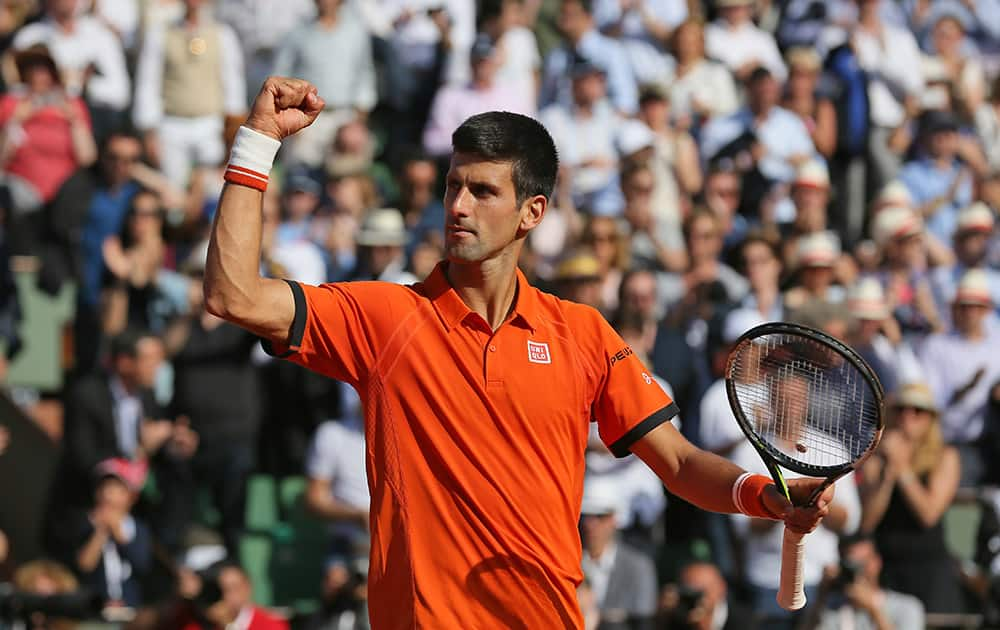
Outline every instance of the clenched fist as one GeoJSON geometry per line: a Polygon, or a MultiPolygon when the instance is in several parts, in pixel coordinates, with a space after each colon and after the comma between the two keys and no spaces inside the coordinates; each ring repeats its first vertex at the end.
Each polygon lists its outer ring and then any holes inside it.
{"type": "Polygon", "coordinates": [[[281,77],[268,77],[255,99],[245,125],[254,130],[280,141],[306,127],[314,121],[324,107],[324,101],[318,96],[317,88],[308,82],[300,79],[281,77]]]}

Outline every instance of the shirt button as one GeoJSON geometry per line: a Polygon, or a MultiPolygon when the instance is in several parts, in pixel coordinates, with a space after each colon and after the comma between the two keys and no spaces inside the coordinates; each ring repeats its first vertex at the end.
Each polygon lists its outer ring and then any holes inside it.
{"type": "Polygon", "coordinates": [[[496,352],[497,349],[495,345],[490,345],[488,349],[489,349],[490,352],[496,352]]]}

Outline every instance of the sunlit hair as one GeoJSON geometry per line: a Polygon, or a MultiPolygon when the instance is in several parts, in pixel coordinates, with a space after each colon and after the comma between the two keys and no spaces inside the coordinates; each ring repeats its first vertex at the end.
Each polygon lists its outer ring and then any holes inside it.
{"type": "Polygon", "coordinates": [[[14,572],[13,583],[18,590],[31,593],[36,591],[35,585],[39,578],[46,577],[56,584],[57,593],[66,593],[74,591],[78,588],[77,578],[64,566],[56,561],[45,559],[40,559],[25,563],[14,572]]]}
{"type": "Polygon", "coordinates": [[[611,267],[623,270],[628,269],[630,265],[630,250],[626,234],[621,230],[618,222],[615,218],[608,216],[591,216],[587,221],[580,238],[580,242],[593,250],[595,245],[595,237],[594,228],[601,224],[607,224],[613,228],[614,234],[615,256],[611,263],[611,267]]]}
{"type": "MultiPolygon", "coordinates": [[[[919,476],[928,473],[936,467],[940,461],[945,445],[939,422],[939,416],[936,412],[927,411],[932,416],[932,422],[918,443],[914,447],[911,459],[911,465],[914,473],[919,476]]],[[[889,411],[887,421],[888,427],[899,428],[899,407],[894,405],[889,411]]]]}

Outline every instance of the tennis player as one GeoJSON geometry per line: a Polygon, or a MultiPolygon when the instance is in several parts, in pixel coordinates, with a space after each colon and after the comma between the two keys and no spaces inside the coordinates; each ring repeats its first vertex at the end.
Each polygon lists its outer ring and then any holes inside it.
{"type": "MultiPolygon", "coordinates": [[[[298,79],[272,77],[265,83],[235,141],[212,234],[205,279],[207,310],[263,337],[271,352],[356,387],[365,406],[367,471],[371,494],[370,617],[373,629],[582,628],[583,621],[574,593],[582,577],[578,529],[589,423],[596,420],[603,441],[620,457],[634,452],[654,470],[671,491],[708,510],[780,519],[792,530],[810,532],[827,512],[832,488],[811,508],[793,507],[766,477],[748,474],[726,460],[693,447],[668,422],[678,408],[596,310],[537,291],[516,268],[526,235],[543,220],[559,168],[552,138],[535,119],[496,111],[469,118],[455,133],[444,203],[446,257],[421,284],[403,286],[377,282],[336,283],[313,287],[259,276],[262,195],[280,141],[310,124],[324,107],[313,86],[298,79]]],[[[820,480],[790,480],[794,499],[803,502],[820,480]]]]}

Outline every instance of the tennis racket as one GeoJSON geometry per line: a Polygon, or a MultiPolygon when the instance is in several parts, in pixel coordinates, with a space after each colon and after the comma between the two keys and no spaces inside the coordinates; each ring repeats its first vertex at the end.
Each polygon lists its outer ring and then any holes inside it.
{"type": "MultiPolygon", "coordinates": [[[[759,454],[778,488],[791,500],[780,466],[801,475],[825,479],[808,500],[811,506],[829,485],[856,468],[877,447],[883,428],[883,390],[873,371],[857,353],[831,336],[807,327],[784,323],[768,323],[753,328],[742,335],[729,355],[725,378],[729,402],[739,425],[759,454]]],[[[786,529],[784,533],[778,602],[786,610],[796,610],[805,606],[802,571],[803,535],[786,529]]]]}

